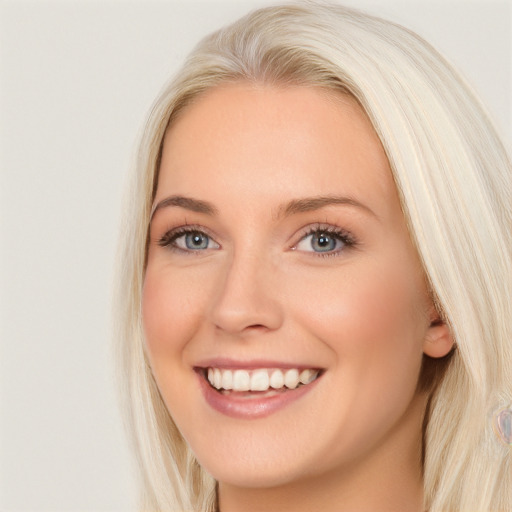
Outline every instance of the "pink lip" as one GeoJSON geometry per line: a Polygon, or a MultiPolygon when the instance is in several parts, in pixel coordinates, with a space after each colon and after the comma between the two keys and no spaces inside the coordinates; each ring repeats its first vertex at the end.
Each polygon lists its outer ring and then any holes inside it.
{"type": "MultiPolygon", "coordinates": [[[[315,387],[321,376],[308,385],[300,386],[297,389],[280,392],[272,396],[251,396],[250,398],[244,397],[244,394],[236,393],[222,394],[210,385],[204,377],[203,372],[198,371],[197,374],[201,390],[206,401],[213,409],[227,416],[242,419],[255,419],[265,417],[284,408],[291,403],[305,395],[315,387]]],[[[283,368],[283,364],[276,364],[268,366],[268,361],[263,365],[254,366],[254,368],[269,367],[283,368]]],[[[217,363],[215,367],[229,368],[227,366],[222,366],[217,363]]],[[[239,367],[250,368],[247,365],[239,367]]]]}
{"type": "Polygon", "coordinates": [[[195,366],[197,368],[211,368],[234,369],[245,369],[252,370],[250,369],[268,368],[291,369],[295,368],[299,370],[310,368],[318,368],[309,364],[282,363],[281,361],[264,359],[252,359],[249,361],[241,361],[228,358],[213,358],[202,361],[195,366]]]}

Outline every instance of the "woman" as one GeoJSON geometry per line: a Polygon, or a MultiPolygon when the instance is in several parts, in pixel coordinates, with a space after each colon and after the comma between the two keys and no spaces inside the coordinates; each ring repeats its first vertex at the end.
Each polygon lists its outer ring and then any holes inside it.
{"type": "Polygon", "coordinates": [[[426,42],[397,25],[338,6],[309,4],[261,9],[203,40],[155,104],[142,141],[129,209],[123,248],[125,263],[121,278],[121,351],[126,412],[143,479],[143,510],[288,510],[499,511],[512,509],[510,430],[512,383],[510,268],[511,240],[510,160],[474,95],[448,65],[426,42]]]}

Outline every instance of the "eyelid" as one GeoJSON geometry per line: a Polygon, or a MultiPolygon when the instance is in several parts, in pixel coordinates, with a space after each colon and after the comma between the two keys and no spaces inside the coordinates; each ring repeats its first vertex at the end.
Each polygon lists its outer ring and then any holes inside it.
{"type": "Polygon", "coordinates": [[[161,247],[178,252],[187,253],[196,253],[205,252],[211,250],[217,250],[221,248],[221,244],[217,241],[215,236],[211,234],[209,230],[203,226],[192,224],[187,224],[167,229],[162,236],[157,237],[156,243],[161,247]],[[192,234],[193,233],[199,233],[205,236],[217,246],[215,247],[209,247],[206,249],[199,250],[189,249],[184,249],[174,244],[177,239],[188,234],[192,234]]]}
{"type": "Polygon", "coordinates": [[[289,248],[292,250],[297,250],[298,245],[308,237],[316,233],[324,233],[332,236],[343,243],[342,247],[338,249],[324,252],[318,251],[299,251],[312,254],[317,257],[335,256],[352,248],[358,244],[357,240],[351,232],[339,226],[327,223],[314,223],[301,229],[295,238],[296,242],[289,248]]]}
{"type": "MultiPolygon", "coordinates": [[[[156,239],[156,244],[162,247],[179,252],[195,254],[212,250],[218,250],[222,248],[221,244],[217,241],[217,237],[207,228],[198,224],[185,224],[167,229],[164,234],[156,239]],[[201,233],[210,239],[217,246],[204,249],[183,249],[172,243],[178,238],[189,233],[201,233]]],[[[358,244],[358,242],[350,231],[334,224],[326,223],[314,223],[304,227],[294,236],[295,242],[288,248],[291,250],[297,250],[298,245],[308,237],[316,233],[324,233],[332,236],[344,244],[341,248],[329,251],[311,251],[299,250],[298,252],[310,253],[317,257],[335,256],[352,248],[358,244]]]]}

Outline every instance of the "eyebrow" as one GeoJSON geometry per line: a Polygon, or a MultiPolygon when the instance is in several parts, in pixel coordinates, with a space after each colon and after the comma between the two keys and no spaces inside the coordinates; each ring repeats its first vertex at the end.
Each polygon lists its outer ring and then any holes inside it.
{"type": "MultiPolygon", "coordinates": [[[[314,197],[295,199],[279,207],[277,217],[287,217],[299,213],[303,213],[317,210],[327,206],[338,205],[346,205],[359,208],[376,217],[378,216],[367,206],[352,198],[343,196],[316,196],[314,197]]],[[[163,199],[153,206],[150,217],[152,219],[154,215],[158,210],[169,207],[180,207],[195,212],[213,216],[218,214],[218,210],[213,204],[206,201],[178,195],[174,195],[163,199]]]]}
{"type": "Polygon", "coordinates": [[[338,205],[346,205],[356,207],[365,211],[376,217],[378,216],[369,207],[350,197],[338,196],[315,196],[317,197],[304,198],[291,201],[279,209],[278,216],[286,217],[298,213],[308,212],[317,210],[327,206],[338,205]]]}
{"type": "Polygon", "coordinates": [[[192,211],[209,215],[215,215],[219,212],[210,202],[205,201],[183,196],[175,195],[163,199],[153,206],[150,217],[152,219],[155,213],[159,210],[168,207],[180,207],[192,211]]]}

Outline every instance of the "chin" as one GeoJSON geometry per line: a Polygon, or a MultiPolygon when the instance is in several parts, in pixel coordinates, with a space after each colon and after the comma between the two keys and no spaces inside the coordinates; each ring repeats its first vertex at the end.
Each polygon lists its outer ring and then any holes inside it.
{"type": "Polygon", "coordinates": [[[284,486],[300,480],[307,476],[305,471],[298,467],[297,460],[293,468],[286,464],[278,464],[274,461],[252,460],[244,460],[240,459],[235,463],[230,463],[222,464],[226,461],[217,461],[210,467],[200,461],[202,466],[221,484],[234,487],[258,489],[284,486]]]}

